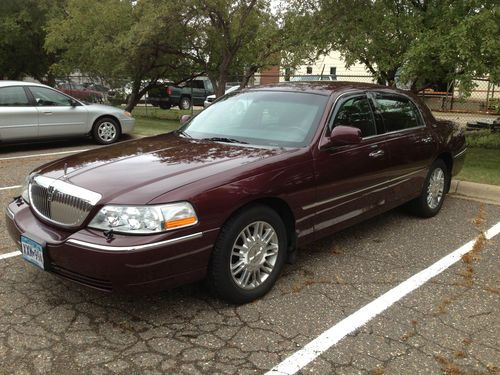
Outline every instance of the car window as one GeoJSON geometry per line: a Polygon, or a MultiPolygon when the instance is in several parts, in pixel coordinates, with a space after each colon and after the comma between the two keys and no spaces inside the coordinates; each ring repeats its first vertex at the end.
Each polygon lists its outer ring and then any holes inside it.
{"type": "Polygon", "coordinates": [[[30,106],[30,104],[23,87],[5,87],[0,89],[0,106],[9,107],[30,106]]]}
{"type": "Polygon", "coordinates": [[[377,96],[375,100],[380,114],[384,123],[385,128],[387,132],[391,132],[401,130],[417,127],[422,125],[422,121],[418,112],[414,104],[407,98],[396,96],[377,96]]]}
{"type": "Polygon", "coordinates": [[[253,91],[247,92],[237,92],[222,96],[218,101],[200,113],[180,130],[192,138],[201,139],[215,137],[225,137],[252,144],[259,145],[298,147],[303,147],[309,143],[316,129],[329,97],[306,93],[253,91]]]}
{"type": "Polygon", "coordinates": [[[188,86],[193,88],[200,89],[204,89],[204,84],[202,80],[194,80],[190,81],[188,86]]]}
{"type": "Polygon", "coordinates": [[[333,127],[340,125],[355,127],[361,130],[362,137],[366,137],[376,135],[377,133],[373,115],[368,99],[364,96],[360,96],[347,99],[341,106],[336,115],[333,123],[333,127]]]}
{"type": "Polygon", "coordinates": [[[29,87],[32,93],[38,106],[71,106],[70,98],[58,92],[48,88],[42,87],[29,87]]]}

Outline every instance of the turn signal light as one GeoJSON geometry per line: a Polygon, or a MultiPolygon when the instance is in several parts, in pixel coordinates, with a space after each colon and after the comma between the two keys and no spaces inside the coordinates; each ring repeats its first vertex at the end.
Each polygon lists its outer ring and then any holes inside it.
{"type": "Polygon", "coordinates": [[[185,218],[174,220],[168,221],[164,223],[164,228],[167,229],[172,229],[191,225],[196,223],[198,218],[194,217],[187,217],[189,218],[185,218]]]}

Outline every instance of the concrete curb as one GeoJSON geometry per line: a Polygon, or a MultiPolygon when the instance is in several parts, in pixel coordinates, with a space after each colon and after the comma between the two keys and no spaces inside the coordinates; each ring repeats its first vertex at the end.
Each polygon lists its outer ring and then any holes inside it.
{"type": "Polygon", "coordinates": [[[481,184],[472,182],[457,180],[451,180],[450,193],[458,197],[470,199],[492,204],[500,205],[500,186],[493,185],[481,184]]]}

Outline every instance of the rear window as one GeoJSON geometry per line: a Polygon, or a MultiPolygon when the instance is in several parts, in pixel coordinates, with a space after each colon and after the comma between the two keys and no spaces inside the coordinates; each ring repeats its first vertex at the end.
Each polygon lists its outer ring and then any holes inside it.
{"type": "Polygon", "coordinates": [[[410,100],[404,97],[394,96],[377,96],[376,100],[377,106],[383,120],[386,132],[390,132],[422,126],[423,123],[415,106],[410,100]]]}
{"type": "Polygon", "coordinates": [[[6,107],[10,107],[29,106],[30,104],[23,87],[5,87],[0,89],[0,106],[6,107]]]}

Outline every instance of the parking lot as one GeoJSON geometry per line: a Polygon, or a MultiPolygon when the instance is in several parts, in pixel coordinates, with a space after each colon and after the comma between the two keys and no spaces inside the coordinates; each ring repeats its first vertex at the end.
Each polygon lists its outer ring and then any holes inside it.
{"type": "MultiPolygon", "coordinates": [[[[448,197],[440,214],[434,218],[425,220],[411,216],[402,207],[336,234],[300,250],[295,264],[286,266],[274,289],[264,299],[242,306],[228,305],[210,296],[202,282],[153,295],[123,296],[103,294],[40,271],[17,255],[15,244],[7,235],[4,217],[0,215],[0,374],[52,374],[246,374],[272,373],[355,374],[360,373],[383,374],[496,374],[500,369],[499,335],[500,236],[474,242],[472,255],[466,255],[421,286],[410,289],[393,304],[382,301],[382,310],[362,322],[365,306],[475,238],[500,222],[500,207],[448,197]],[[319,336],[322,349],[314,351],[310,361],[300,361],[309,354],[300,350],[319,336]],[[329,335],[320,336],[329,329],[340,338],[336,341],[329,335]],[[354,315],[347,328],[341,321],[354,315]],[[296,352],[295,357],[279,365],[296,352]]],[[[74,152],[96,147],[91,141],[82,140],[70,142],[3,147],[0,151],[0,201],[2,208],[20,192],[19,186],[30,170],[41,164],[74,152]]]]}

